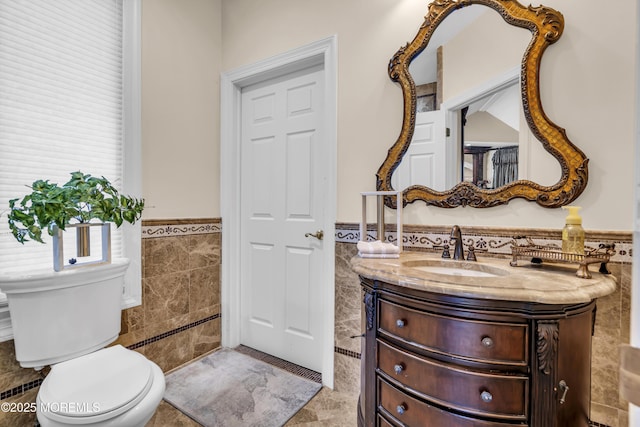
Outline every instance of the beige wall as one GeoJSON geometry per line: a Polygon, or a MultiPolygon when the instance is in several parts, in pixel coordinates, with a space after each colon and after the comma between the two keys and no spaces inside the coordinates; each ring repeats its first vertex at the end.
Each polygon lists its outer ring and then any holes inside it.
{"type": "MultiPolygon", "coordinates": [[[[285,0],[256,1],[248,0],[222,0],[222,70],[227,71],[334,34],[338,35],[338,221],[359,221],[359,192],[374,189],[376,171],[384,159],[388,148],[397,138],[401,122],[402,97],[398,85],[390,81],[386,73],[388,61],[398,48],[413,38],[427,10],[424,0],[315,1],[285,0]]],[[[550,0],[543,3],[562,11],[566,21],[565,32],[561,39],[547,50],[541,66],[541,96],[546,113],[556,123],[567,130],[568,137],[590,157],[590,179],[588,187],[574,204],[583,206],[584,224],[587,229],[614,230],[630,230],[632,225],[634,106],[634,85],[636,1],[624,0],[609,8],[595,0],[550,0]]],[[[484,210],[467,208],[439,209],[415,203],[407,209],[406,222],[429,224],[462,224],[561,228],[566,214],[558,209],[546,209],[530,202],[515,200],[506,206],[484,210]]]]}
{"type": "MultiPolygon", "coordinates": [[[[412,39],[427,10],[424,0],[313,1],[309,0],[143,0],[143,192],[148,204],[146,219],[209,217],[219,217],[219,73],[272,56],[334,34],[338,35],[338,221],[359,222],[359,192],[375,188],[375,173],[385,157],[388,148],[397,138],[401,122],[402,96],[399,87],[387,77],[387,63],[399,47],[412,39]]],[[[632,225],[634,104],[636,1],[624,0],[609,8],[594,0],[550,0],[543,3],[564,13],[566,24],[563,37],[546,51],[541,68],[541,97],[546,112],[590,158],[590,182],[584,193],[573,203],[583,206],[585,229],[630,230],[632,225]]],[[[532,203],[514,199],[509,205],[490,209],[437,209],[418,202],[406,209],[405,222],[420,224],[466,224],[494,226],[562,227],[565,214],[560,209],[544,209],[532,203]]]]}
{"type": "Polygon", "coordinates": [[[143,194],[146,200],[144,219],[219,217],[219,79],[221,51],[221,0],[142,0],[142,122],[143,194]]]}
{"type": "MultiPolygon", "coordinates": [[[[443,46],[442,63],[444,76],[443,81],[443,101],[445,102],[510,70],[520,65],[523,53],[531,39],[531,34],[528,30],[506,24],[503,18],[496,12],[482,5],[473,5],[486,11],[443,46]]],[[[455,12],[442,23],[452,22],[452,27],[456,20],[457,11],[455,12]]]]}

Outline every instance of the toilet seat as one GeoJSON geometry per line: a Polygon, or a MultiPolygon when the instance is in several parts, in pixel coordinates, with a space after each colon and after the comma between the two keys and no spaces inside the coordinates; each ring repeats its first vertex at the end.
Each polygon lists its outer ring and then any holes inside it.
{"type": "Polygon", "coordinates": [[[140,354],[117,345],[54,365],[42,384],[38,396],[38,406],[47,418],[72,424],[94,423],[118,416],[138,404],[147,394],[153,383],[152,369],[150,361],[140,354]]]}

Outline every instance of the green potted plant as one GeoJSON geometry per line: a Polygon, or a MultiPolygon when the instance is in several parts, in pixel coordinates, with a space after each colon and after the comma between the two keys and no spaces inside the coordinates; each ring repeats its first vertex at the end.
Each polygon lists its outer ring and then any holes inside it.
{"type": "Polygon", "coordinates": [[[87,256],[88,252],[80,252],[82,248],[88,249],[89,224],[94,219],[106,224],[113,222],[118,228],[125,221],[133,224],[140,219],[144,206],[144,200],[121,195],[105,177],[98,178],[78,171],[71,173],[71,179],[62,186],[45,180],[36,180],[30,187],[33,191],[21,199],[17,198],[9,201],[10,210],[8,216],[9,227],[16,240],[21,243],[31,240],[43,243],[42,235],[43,229],[55,239],[70,224],[78,229],[77,247],[79,252],[78,256],[87,256]]]}

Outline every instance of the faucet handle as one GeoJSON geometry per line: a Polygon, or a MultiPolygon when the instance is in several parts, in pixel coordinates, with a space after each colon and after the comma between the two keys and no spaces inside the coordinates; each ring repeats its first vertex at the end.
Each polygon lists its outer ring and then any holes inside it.
{"type": "Polygon", "coordinates": [[[467,261],[477,261],[474,248],[473,246],[469,246],[467,257],[467,261]]]}
{"type": "Polygon", "coordinates": [[[449,250],[449,245],[447,244],[446,243],[443,247],[442,258],[447,258],[445,259],[451,258],[451,256],[449,250]]]}

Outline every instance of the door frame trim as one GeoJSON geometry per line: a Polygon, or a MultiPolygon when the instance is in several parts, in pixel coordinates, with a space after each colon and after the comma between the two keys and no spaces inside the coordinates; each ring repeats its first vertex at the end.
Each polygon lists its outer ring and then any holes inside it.
{"type": "Polygon", "coordinates": [[[324,385],[333,389],[334,377],[335,282],[335,224],[337,212],[337,36],[334,35],[266,59],[222,73],[220,79],[221,104],[220,163],[221,176],[220,203],[223,228],[222,237],[221,290],[221,336],[222,346],[232,348],[240,344],[241,311],[240,278],[240,171],[241,161],[239,148],[241,135],[241,92],[244,87],[317,64],[324,64],[324,100],[325,112],[322,125],[327,145],[327,165],[328,175],[324,193],[324,248],[325,254],[323,268],[327,279],[322,294],[322,332],[323,336],[322,379],[324,385]]]}

